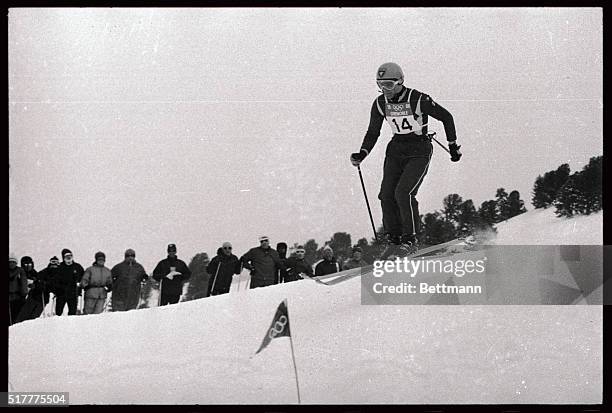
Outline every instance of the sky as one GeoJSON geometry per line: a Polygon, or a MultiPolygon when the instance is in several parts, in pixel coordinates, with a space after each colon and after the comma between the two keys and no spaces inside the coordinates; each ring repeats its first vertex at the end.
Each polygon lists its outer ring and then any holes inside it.
{"type": "MultiPolygon", "coordinates": [[[[197,252],[213,254],[223,241],[231,241],[238,257],[257,244],[259,235],[268,235],[272,242],[302,243],[313,237],[321,246],[335,231],[348,231],[354,240],[373,235],[357,171],[349,162],[349,154],[358,150],[368,125],[371,103],[378,94],[374,76],[379,65],[390,60],[403,66],[406,85],[426,93],[452,113],[464,157],[454,164],[438,146],[418,197],[422,214],[440,209],[445,196],[455,192],[477,204],[494,197],[496,188],[517,189],[529,208],[534,178],[566,162],[577,171],[593,156],[602,155],[603,85],[602,8],[255,8],[123,9],[113,8],[9,8],[9,251],[33,257],[39,270],[66,246],[84,266],[90,265],[97,250],[105,251],[109,266],[120,261],[126,248],[133,248],[148,272],[165,256],[167,243],[177,243],[179,257],[187,261],[197,252]]],[[[378,143],[361,167],[376,226],[382,222],[378,195],[385,149],[392,133],[384,124],[378,143]]],[[[444,143],[443,124],[432,120],[430,127],[444,143]]]]}

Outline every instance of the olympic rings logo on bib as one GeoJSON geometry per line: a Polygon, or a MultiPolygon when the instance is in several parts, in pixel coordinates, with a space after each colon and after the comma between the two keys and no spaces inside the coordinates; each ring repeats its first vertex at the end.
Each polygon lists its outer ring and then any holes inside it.
{"type": "Polygon", "coordinates": [[[422,117],[414,115],[408,102],[404,102],[402,103],[386,103],[385,110],[386,119],[395,134],[408,134],[412,133],[421,134],[422,125],[419,121],[422,117]]]}
{"type": "Polygon", "coordinates": [[[276,338],[279,334],[283,333],[288,322],[288,318],[284,315],[281,315],[279,318],[270,329],[268,335],[270,339],[272,339],[276,338]]]}

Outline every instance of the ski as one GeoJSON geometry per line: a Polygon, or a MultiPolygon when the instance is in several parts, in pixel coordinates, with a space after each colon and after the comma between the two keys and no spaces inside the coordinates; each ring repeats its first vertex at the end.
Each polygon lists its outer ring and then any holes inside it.
{"type": "MultiPolygon", "coordinates": [[[[373,268],[373,264],[368,266],[357,269],[349,270],[346,274],[338,273],[331,274],[319,277],[312,277],[306,276],[306,278],[313,280],[318,283],[328,286],[332,286],[361,275],[364,270],[369,270],[373,268]],[[322,277],[329,278],[335,277],[331,280],[326,282],[322,281],[322,277]],[[353,270],[359,270],[354,272],[353,270]]],[[[453,240],[421,249],[411,254],[405,255],[405,257],[410,259],[420,257],[429,253],[433,252],[455,245],[459,244],[465,241],[463,238],[458,238],[453,240]]],[[[389,254],[386,259],[391,255],[389,254]]]]}

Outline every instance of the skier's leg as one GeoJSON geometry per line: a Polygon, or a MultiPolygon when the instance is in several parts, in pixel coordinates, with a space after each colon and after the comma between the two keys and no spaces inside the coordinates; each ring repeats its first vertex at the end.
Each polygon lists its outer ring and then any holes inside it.
{"type": "Polygon", "coordinates": [[[399,236],[402,232],[402,224],[400,212],[400,207],[397,202],[395,194],[397,185],[402,175],[402,170],[401,159],[389,153],[394,149],[391,141],[387,148],[383,171],[383,177],[380,192],[378,196],[381,203],[383,218],[383,225],[385,233],[399,236]]]}
{"type": "Polygon", "coordinates": [[[418,232],[420,224],[420,217],[416,195],[421,184],[428,170],[431,157],[431,153],[428,157],[420,157],[410,158],[407,163],[395,191],[395,196],[401,212],[402,224],[402,234],[414,235],[418,232]]]}

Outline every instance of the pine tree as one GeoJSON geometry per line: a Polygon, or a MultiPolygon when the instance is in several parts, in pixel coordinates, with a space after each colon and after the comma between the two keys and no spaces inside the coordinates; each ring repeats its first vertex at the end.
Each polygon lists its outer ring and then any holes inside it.
{"type": "Polygon", "coordinates": [[[457,194],[450,194],[444,198],[443,203],[443,211],[445,219],[450,222],[456,225],[458,217],[460,213],[460,206],[463,202],[462,197],[457,194]]]}
{"type": "Polygon", "coordinates": [[[478,214],[483,221],[490,225],[492,225],[498,222],[497,203],[495,200],[489,200],[483,202],[478,210],[478,214]]]}
{"type": "Polygon", "coordinates": [[[556,209],[555,213],[559,216],[571,217],[575,214],[589,214],[598,211],[602,209],[602,166],[603,156],[591,158],[588,164],[579,172],[573,173],[561,188],[556,197],[554,203],[556,209]]]}
{"type": "Polygon", "coordinates": [[[532,194],[532,203],[535,208],[545,208],[550,206],[554,201],[558,193],[569,177],[570,173],[570,169],[568,164],[561,164],[556,170],[547,172],[542,177],[541,175],[536,178],[532,194]]]}
{"type": "Polygon", "coordinates": [[[420,240],[423,245],[436,245],[451,240],[455,237],[455,228],[453,224],[446,219],[444,215],[436,211],[436,212],[424,214],[423,223],[424,231],[422,239],[420,240]]]}
{"type": "Polygon", "coordinates": [[[457,231],[456,236],[466,236],[473,233],[475,228],[479,222],[478,215],[472,200],[468,199],[459,205],[459,213],[457,216],[457,231]]]}
{"type": "Polygon", "coordinates": [[[524,201],[520,199],[520,193],[516,190],[514,190],[509,194],[508,199],[507,209],[508,219],[523,213],[527,211],[524,205],[524,201]]]}

